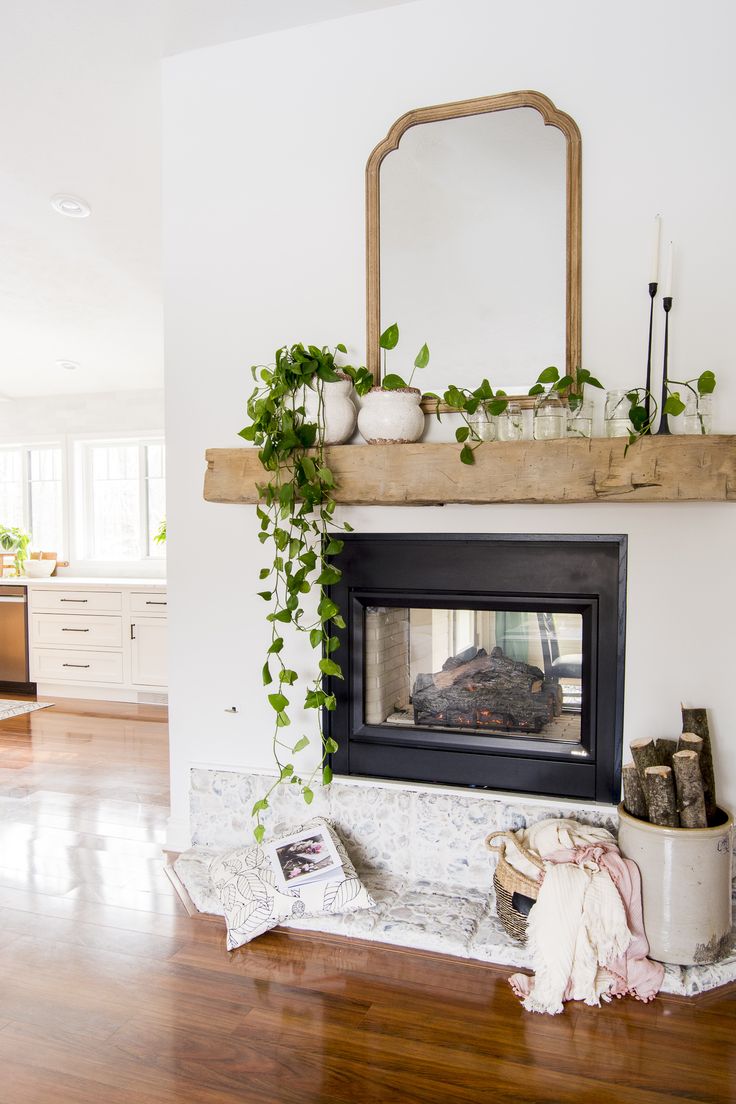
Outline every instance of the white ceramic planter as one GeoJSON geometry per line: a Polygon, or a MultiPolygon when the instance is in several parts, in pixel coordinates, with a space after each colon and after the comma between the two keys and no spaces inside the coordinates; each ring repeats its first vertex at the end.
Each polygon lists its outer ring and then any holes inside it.
{"type": "MultiPolygon", "coordinates": [[[[328,445],[342,444],[351,437],[355,429],[357,418],[357,411],[352,398],[353,390],[352,380],[348,379],[324,383],[322,387],[322,420],[324,428],[323,435],[323,444],[328,445]]],[[[304,387],[304,404],[308,421],[318,422],[319,398],[316,388],[304,387]]]]}
{"type": "Polygon", "coordinates": [[[732,885],[731,881],[732,817],[723,810],[723,823],[716,827],[700,829],[667,828],[634,818],[620,804],[618,841],[621,853],[636,863],[641,872],[644,922],[651,957],[662,962],[686,965],[711,963],[724,956],[729,946],[732,922],[732,885]]]}
{"type": "Polygon", "coordinates": [[[425,426],[425,416],[420,407],[421,393],[417,388],[406,388],[395,390],[383,390],[377,387],[363,397],[361,409],[358,416],[358,427],[361,434],[369,444],[397,443],[409,443],[420,440],[425,426]]]}

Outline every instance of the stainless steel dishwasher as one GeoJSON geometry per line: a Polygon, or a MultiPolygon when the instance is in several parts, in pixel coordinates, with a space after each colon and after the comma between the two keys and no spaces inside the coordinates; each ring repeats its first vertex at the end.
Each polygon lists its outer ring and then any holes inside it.
{"type": "Polygon", "coordinates": [[[25,586],[0,583],[0,686],[6,688],[29,689],[28,627],[27,622],[27,590],[25,586]]]}

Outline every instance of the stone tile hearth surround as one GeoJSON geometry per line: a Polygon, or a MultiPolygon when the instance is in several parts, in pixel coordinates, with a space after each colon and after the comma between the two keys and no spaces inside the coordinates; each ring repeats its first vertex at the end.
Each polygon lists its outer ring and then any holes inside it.
{"type": "MultiPolygon", "coordinates": [[[[320,815],[333,821],[357,869],[378,904],[375,910],[292,922],[290,927],[320,930],[528,969],[528,952],[511,941],[496,918],[492,884],[493,858],[483,844],[487,833],[501,829],[514,830],[549,816],[571,817],[616,831],[616,809],[611,806],[496,794],[487,791],[354,779],[334,780],[330,787],[318,789],[308,809],[296,791],[284,785],[274,794],[265,820],[270,834],[320,815]]],[[[176,862],[176,870],[200,912],[222,912],[209,884],[207,869],[212,854],[252,843],[251,809],[271,781],[268,775],[194,768],[191,772],[191,810],[192,848],[176,862]]],[[[666,966],[664,992],[692,996],[736,979],[736,931],[728,957],[715,965],[691,967],[666,966]]]]}

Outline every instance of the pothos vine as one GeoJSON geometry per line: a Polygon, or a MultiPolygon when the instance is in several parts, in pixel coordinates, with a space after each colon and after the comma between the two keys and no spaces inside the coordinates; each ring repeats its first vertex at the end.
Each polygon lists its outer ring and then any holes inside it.
{"type": "Polygon", "coordinates": [[[271,607],[267,617],[272,633],[261,675],[274,716],[272,743],[278,778],[253,806],[255,840],[260,843],[266,832],[260,816],[269,808],[269,799],[278,786],[284,783],[297,787],[307,805],[313,801],[315,780],[319,774],[324,785],[333,777],[327,757],[338,749],[335,741],[323,734],[322,712],[335,710],[335,696],[323,688],[323,677],[343,678],[342,670],[334,655],[340,644],[332,629],[346,627],[339,610],[326,591],[341,579],[341,572],[334,562],[344,545],[334,532],[351,531],[349,523],[335,523],[334,475],[325,462],[323,437],[324,385],[346,377],[335,365],[335,354],[347,352],[341,343],[335,349],[299,344],[277,349],[274,365],[252,368],[257,385],[248,400],[247,411],[252,423],[239,432],[241,437],[259,447],[259,458],[270,479],[258,486],[260,503],[257,507],[261,544],[272,543],[274,552],[271,564],[261,569],[259,579],[268,585],[258,594],[271,607]],[[308,637],[310,645],[321,653],[315,676],[306,686],[302,707],[315,711],[321,750],[319,760],[307,778],[297,772],[292,758],[310,743],[308,735],[288,739],[291,720],[289,712],[299,675],[286,661],[286,626],[308,637]],[[316,423],[308,420],[305,388],[312,388],[317,397],[316,423]]]}

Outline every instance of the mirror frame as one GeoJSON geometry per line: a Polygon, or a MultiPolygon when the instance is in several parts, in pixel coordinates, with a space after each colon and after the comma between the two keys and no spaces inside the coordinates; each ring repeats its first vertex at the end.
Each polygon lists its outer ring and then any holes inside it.
{"type": "MultiPolygon", "coordinates": [[[[558,109],[546,95],[532,90],[523,90],[508,93],[442,104],[411,110],[400,117],[391,127],[387,135],[372,151],[366,166],[366,278],[367,300],[367,365],[377,385],[381,381],[380,332],[380,168],[385,156],[398,148],[403,134],[412,126],[522,107],[534,108],[542,115],[545,125],[556,126],[566,138],[566,373],[575,377],[581,354],[581,137],[578,126],[572,117],[558,109]]],[[[436,402],[429,400],[428,409],[435,410],[436,402]]]]}

